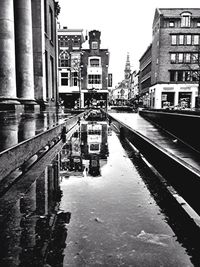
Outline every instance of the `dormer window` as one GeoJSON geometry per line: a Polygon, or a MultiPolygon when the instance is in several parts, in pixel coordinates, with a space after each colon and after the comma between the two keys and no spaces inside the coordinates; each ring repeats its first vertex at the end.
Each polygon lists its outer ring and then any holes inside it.
{"type": "Polygon", "coordinates": [[[181,27],[190,27],[191,18],[191,14],[187,12],[185,12],[181,14],[181,27]]]}

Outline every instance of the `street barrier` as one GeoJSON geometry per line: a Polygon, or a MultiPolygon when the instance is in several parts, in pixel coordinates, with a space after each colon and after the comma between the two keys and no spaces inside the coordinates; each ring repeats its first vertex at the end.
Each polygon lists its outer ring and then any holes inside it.
{"type": "Polygon", "coordinates": [[[125,141],[128,140],[151,165],[174,187],[180,195],[184,197],[197,213],[200,214],[200,206],[197,200],[199,195],[200,181],[200,171],[189,164],[185,161],[171,153],[149,139],[145,136],[121,122],[114,118],[110,114],[106,114],[109,121],[109,124],[111,124],[119,134],[120,138],[125,141]]]}
{"type": "Polygon", "coordinates": [[[65,142],[65,134],[73,128],[88,111],[80,114],[67,120],[61,124],[58,125],[46,131],[39,134],[32,138],[26,140],[0,153],[0,182],[7,176],[15,170],[24,164],[40,151],[42,149],[51,147],[55,144],[61,139],[65,142]]]}

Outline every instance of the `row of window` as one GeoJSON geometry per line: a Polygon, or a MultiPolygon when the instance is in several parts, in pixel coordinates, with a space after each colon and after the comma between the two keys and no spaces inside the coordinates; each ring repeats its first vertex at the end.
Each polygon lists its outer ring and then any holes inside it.
{"type": "Polygon", "coordinates": [[[200,35],[198,34],[172,34],[171,37],[171,44],[174,45],[199,45],[200,41],[200,35]]]}
{"type": "Polygon", "coordinates": [[[183,63],[187,64],[190,63],[198,63],[199,61],[198,53],[186,53],[178,52],[176,53],[171,53],[170,56],[171,63],[183,63]]]}
{"type": "MultiPolygon", "coordinates": [[[[175,27],[179,28],[180,27],[186,27],[188,26],[182,26],[182,25],[179,21],[175,21],[169,20],[171,21],[165,21],[164,23],[164,27],[168,27],[172,28],[175,27]]],[[[193,21],[193,23],[189,23],[189,26],[188,27],[200,27],[200,21],[193,21]]]]}
{"type": "Polygon", "coordinates": [[[190,70],[170,70],[170,81],[173,82],[179,82],[198,81],[199,77],[199,75],[198,71],[190,70]]]}
{"type": "MultiPolygon", "coordinates": [[[[64,52],[60,54],[59,59],[59,67],[70,67],[70,57],[68,53],[66,52],[64,52]]],[[[98,67],[102,66],[100,64],[100,58],[93,58],[89,59],[89,66],[92,67],[98,67]]]]}
{"type": "Polygon", "coordinates": [[[75,40],[71,40],[71,42],[69,40],[59,40],[59,47],[67,47],[71,44],[70,43],[73,45],[71,46],[79,46],[80,44],[80,40],[78,39],[73,39],[75,40]]]}
{"type": "MultiPolygon", "coordinates": [[[[101,75],[97,75],[91,74],[93,75],[88,75],[88,84],[95,84],[93,85],[97,84],[101,84],[101,75]]],[[[69,76],[69,72],[62,72],[61,75],[61,85],[64,86],[68,86],[69,84],[70,77],[69,76]]],[[[72,72],[71,75],[71,86],[78,86],[78,73],[76,72],[72,72]]]]}

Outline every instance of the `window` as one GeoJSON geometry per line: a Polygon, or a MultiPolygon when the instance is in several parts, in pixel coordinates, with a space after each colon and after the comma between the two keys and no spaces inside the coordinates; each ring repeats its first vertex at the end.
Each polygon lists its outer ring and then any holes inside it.
{"type": "Polygon", "coordinates": [[[191,74],[192,81],[197,81],[198,79],[198,72],[196,71],[192,71],[191,74]]]}
{"type": "Polygon", "coordinates": [[[185,71],[185,81],[190,81],[191,77],[190,71],[185,71]]]}
{"type": "Polygon", "coordinates": [[[200,27],[200,21],[197,22],[197,27],[200,27]]]}
{"type": "Polygon", "coordinates": [[[176,53],[171,53],[170,58],[171,56],[171,63],[176,63],[176,53]]]}
{"type": "Polygon", "coordinates": [[[179,35],[179,45],[183,45],[184,43],[184,35],[179,35]]]}
{"type": "Polygon", "coordinates": [[[181,27],[190,27],[190,20],[191,18],[190,13],[183,13],[181,17],[181,27]]]}
{"type": "Polygon", "coordinates": [[[51,96],[49,97],[54,98],[55,94],[54,89],[55,78],[54,80],[54,68],[55,70],[54,66],[55,68],[54,63],[54,59],[51,55],[50,58],[50,71],[51,85],[50,83],[51,87],[51,96]]]}
{"type": "Polygon", "coordinates": [[[198,45],[199,43],[199,35],[194,35],[193,38],[193,43],[194,45],[198,45]]]}
{"type": "Polygon", "coordinates": [[[176,72],[173,70],[171,70],[170,73],[170,81],[176,81],[176,72]]]}
{"type": "Polygon", "coordinates": [[[185,63],[190,63],[191,59],[191,54],[190,53],[186,53],[185,56],[185,63]]]}
{"type": "Polygon", "coordinates": [[[50,6],[49,9],[49,38],[52,42],[53,40],[53,12],[50,6]]]}
{"type": "Polygon", "coordinates": [[[79,46],[79,39],[77,38],[75,38],[73,42],[74,47],[75,46],[79,46]]]}
{"type": "Polygon", "coordinates": [[[92,58],[94,59],[90,59],[90,66],[93,67],[99,67],[100,65],[100,60],[97,58],[92,58]]]}
{"type": "Polygon", "coordinates": [[[92,42],[92,49],[98,49],[98,42],[94,41],[96,42],[92,42]]]}
{"type": "Polygon", "coordinates": [[[183,63],[183,53],[178,53],[178,63],[183,63]]]}
{"type": "Polygon", "coordinates": [[[44,0],[44,25],[45,33],[47,33],[47,0],[44,0]]]}
{"type": "Polygon", "coordinates": [[[69,54],[65,51],[61,53],[59,57],[59,67],[69,67],[69,54]]]}
{"type": "Polygon", "coordinates": [[[174,27],[174,22],[172,21],[169,22],[169,27],[174,27]]]}
{"type": "Polygon", "coordinates": [[[191,37],[193,36],[189,35],[186,35],[186,45],[191,45],[191,42],[192,38],[191,37]]]}
{"type": "Polygon", "coordinates": [[[172,45],[176,45],[177,43],[177,36],[176,35],[172,35],[171,38],[171,43],[172,45]]]}
{"type": "Polygon", "coordinates": [[[88,75],[88,84],[101,84],[101,75],[88,75]]]}
{"type": "Polygon", "coordinates": [[[46,87],[46,97],[48,100],[49,96],[49,87],[48,80],[49,76],[48,73],[49,69],[48,58],[48,53],[45,49],[45,73],[46,87]]]}
{"type": "Polygon", "coordinates": [[[77,72],[73,72],[71,73],[72,77],[72,86],[78,86],[78,73],[77,72]]]}
{"type": "Polygon", "coordinates": [[[183,81],[183,71],[181,70],[176,72],[178,73],[177,77],[177,81],[183,81]]]}
{"type": "Polygon", "coordinates": [[[62,72],[61,75],[61,85],[64,86],[68,86],[69,84],[69,76],[68,72],[62,72]]]}
{"type": "Polygon", "coordinates": [[[198,63],[198,53],[193,53],[192,56],[192,63],[198,63]]]}

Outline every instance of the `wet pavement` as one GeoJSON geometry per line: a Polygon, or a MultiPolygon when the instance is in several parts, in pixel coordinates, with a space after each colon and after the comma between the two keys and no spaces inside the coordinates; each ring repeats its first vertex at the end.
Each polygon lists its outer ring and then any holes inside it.
{"type": "Polygon", "coordinates": [[[126,143],[121,143],[117,135],[105,121],[89,122],[81,121],[80,128],[66,143],[61,152],[56,155],[46,155],[38,169],[37,165],[32,167],[24,178],[23,183],[19,180],[0,200],[0,223],[1,233],[0,266],[50,266],[54,267],[61,266],[124,266],[144,267],[170,266],[179,267],[199,266],[200,261],[199,248],[200,244],[198,236],[195,240],[181,216],[177,212],[176,206],[159,183],[156,178],[144,164],[135,151],[134,153],[126,143]]]}
{"type": "Polygon", "coordinates": [[[110,114],[130,127],[140,133],[154,142],[154,143],[163,148],[168,152],[176,156],[180,159],[186,164],[188,164],[195,168],[195,171],[199,172],[200,164],[200,154],[193,150],[193,149],[178,141],[178,139],[172,135],[171,135],[152,124],[137,113],[126,113],[125,117],[123,113],[115,113],[109,112],[110,114]]]}

